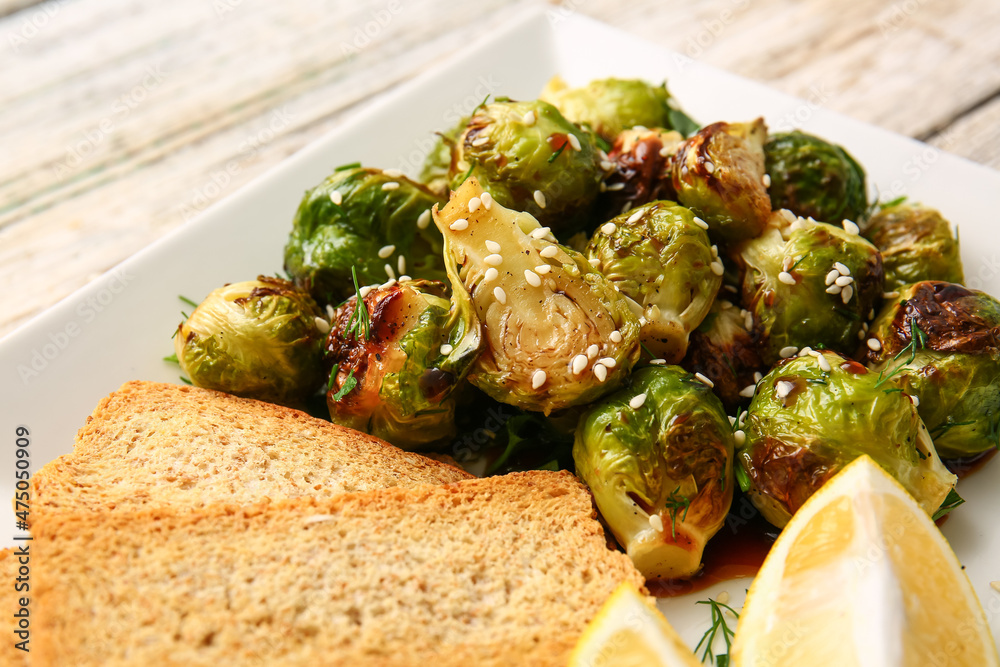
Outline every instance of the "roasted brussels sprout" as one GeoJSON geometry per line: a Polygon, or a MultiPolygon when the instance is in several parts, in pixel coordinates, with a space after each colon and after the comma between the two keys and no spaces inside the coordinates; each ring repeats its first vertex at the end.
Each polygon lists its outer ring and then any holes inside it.
{"type": "Polygon", "coordinates": [[[759,384],[744,424],[746,440],[737,457],[749,478],[749,497],[770,523],[782,528],[808,497],[849,462],[866,453],[893,476],[913,495],[930,516],[935,513],[953,488],[957,478],[944,467],[909,395],[899,392],[887,392],[879,383],[878,374],[834,352],[822,351],[787,360],[774,368],[759,384]]]}
{"type": "Polygon", "coordinates": [[[547,414],[555,410],[592,401],[618,387],[639,357],[639,323],[624,299],[582,255],[555,242],[548,229],[540,227],[531,214],[514,212],[487,198],[475,178],[470,178],[453,194],[448,205],[434,213],[434,221],[445,237],[445,256],[460,267],[461,282],[472,297],[474,309],[486,329],[486,346],[468,377],[471,383],[498,401],[547,414]]]}
{"type": "Polygon", "coordinates": [[[463,118],[457,125],[449,130],[437,133],[439,137],[426,157],[420,173],[419,180],[433,192],[443,198],[448,196],[450,180],[449,175],[454,149],[459,137],[464,130],[468,122],[468,118],[463,118]]]}
{"type": "Polygon", "coordinates": [[[452,393],[467,374],[482,347],[481,328],[466,291],[458,289],[450,302],[446,297],[443,284],[429,281],[406,280],[367,291],[359,309],[357,296],[348,300],[335,313],[326,346],[325,361],[331,373],[327,394],[327,404],[333,421],[374,435],[404,449],[417,449],[455,433],[455,403],[452,393]]]}
{"type": "Polygon", "coordinates": [[[871,243],[854,233],[823,223],[811,222],[782,211],[772,216],[771,224],[761,236],[736,248],[738,260],[743,270],[743,304],[752,315],[754,336],[760,342],[762,360],[769,365],[803,347],[826,348],[848,353],[854,351],[863,323],[882,298],[883,277],[880,253],[871,243]]]}
{"type": "Polygon", "coordinates": [[[882,209],[867,222],[864,234],[882,252],[885,275],[885,288],[889,290],[927,280],[937,280],[955,283],[964,283],[964,278],[958,240],[952,234],[951,226],[938,211],[918,205],[900,204],[882,209]]]}
{"type": "Polygon", "coordinates": [[[768,190],[773,209],[785,208],[800,216],[837,224],[846,219],[857,222],[863,218],[868,207],[865,171],[847,151],[818,137],[798,131],[772,134],[764,146],[766,169],[770,182],[768,190]]]}
{"type": "Polygon", "coordinates": [[[229,284],[211,292],[179,327],[174,339],[176,356],[182,370],[196,386],[285,405],[297,405],[320,388],[323,380],[321,345],[327,325],[322,312],[312,298],[289,282],[281,279],[259,276],[257,280],[229,284]]]}
{"type": "Polygon", "coordinates": [[[749,123],[715,123],[703,128],[680,145],[673,160],[672,177],[673,187],[680,202],[693,210],[708,223],[710,236],[724,243],[732,243],[758,236],[764,228],[771,212],[771,204],[764,182],[764,158],[763,145],[767,135],[767,130],[762,118],[749,123]]]}
{"type": "Polygon", "coordinates": [[[690,336],[687,352],[680,365],[691,373],[700,373],[713,382],[715,392],[730,413],[734,413],[740,406],[748,403],[753,394],[754,386],[768,369],[760,357],[756,343],[746,326],[749,313],[720,297],[713,303],[712,308],[702,323],[690,336]]]}
{"type": "Polygon", "coordinates": [[[676,363],[683,358],[688,344],[688,335],[705,317],[721,285],[723,270],[722,264],[704,229],[695,222],[695,216],[689,209],[669,201],[656,201],[632,210],[613,219],[596,230],[587,248],[587,256],[593,266],[597,267],[618,291],[639,306],[635,311],[642,314],[640,340],[651,352],[669,363],[676,363]]]}
{"type": "Polygon", "coordinates": [[[671,169],[673,154],[683,140],[682,135],[675,131],[642,128],[626,130],[618,135],[606,159],[601,165],[606,173],[598,200],[599,220],[606,220],[630,209],[657,200],[676,200],[676,194],[673,189],[671,169]]]}
{"type": "Polygon", "coordinates": [[[440,233],[430,223],[430,208],[443,200],[422,185],[409,180],[397,172],[349,166],[336,171],[319,185],[306,193],[297,211],[290,236],[285,248],[285,268],[297,285],[307,290],[321,303],[338,303],[353,294],[352,267],[356,267],[360,284],[379,284],[403,274],[425,279],[445,280],[440,233]]]}
{"type": "Polygon", "coordinates": [[[622,131],[638,126],[675,129],[674,120],[676,112],[672,113],[673,99],[667,90],[665,83],[655,86],[640,80],[627,80],[612,78],[596,80],[581,88],[572,88],[560,77],[551,78],[539,98],[554,105],[571,121],[588,127],[607,142],[613,142],[622,131]]]}
{"type": "Polygon", "coordinates": [[[599,158],[593,135],[568,121],[550,104],[541,101],[521,102],[506,101],[483,105],[477,108],[458,140],[452,161],[451,186],[455,190],[470,175],[501,205],[529,213],[541,223],[557,231],[571,230],[587,221],[590,206],[597,195],[602,174],[599,167],[599,158]]]}
{"type": "Polygon", "coordinates": [[[698,573],[705,544],[722,526],[731,503],[733,491],[733,433],[723,407],[707,386],[676,366],[644,367],[633,374],[629,387],[599,402],[583,416],[577,428],[573,452],[577,474],[587,483],[608,526],[646,579],[688,577],[698,573]]]}
{"type": "Polygon", "coordinates": [[[933,439],[938,452],[944,458],[970,457],[1000,446],[1000,302],[984,293],[946,282],[926,281],[900,289],[898,297],[889,300],[872,326],[865,350],[867,363],[887,388],[901,389],[919,400],[918,410],[933,439]]]}

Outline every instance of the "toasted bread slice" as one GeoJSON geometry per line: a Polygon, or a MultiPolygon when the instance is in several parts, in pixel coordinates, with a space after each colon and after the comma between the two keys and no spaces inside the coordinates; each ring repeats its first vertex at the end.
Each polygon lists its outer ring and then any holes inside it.
{"type": "Polygon", "coordinates": [[[457,467],[403,451],[373,437],[317,419],[292,409],[200,388],[148,382],[129,382],[101,401],[77,436],[74,450],[42,467],[32,478],[32,520],[54,511],[116,511],[166,506],[193,509],[216,503],[247,504],[305,496],[322,497],[386,487],[449,483],[472,477],[457,467]]]}
{"type": "Polygon", "coordinates": [[[371,665],[420,666],[565,665],[573,646],[604,601],[621,582],[628,580],[645,592],[643,579],[625,555],[608,548],[588,490],[569,473],[537,471],[443,485],[348,494],[330,499],[303,498],[249,508],[219,506],[182,514],[163,510],[113,514],[61,513],[40,518],[33,532],[37,554],[37,646],[33,646],[32,665],[371,665]]]}

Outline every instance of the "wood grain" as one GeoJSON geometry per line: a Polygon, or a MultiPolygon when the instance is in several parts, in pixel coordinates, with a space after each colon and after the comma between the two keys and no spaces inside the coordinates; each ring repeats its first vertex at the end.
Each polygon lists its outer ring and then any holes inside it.
{"type": "MultiPolygon", "coordinates": [[[[346,111],[436,63],[483,34],[515,6],[534,3],[503,0],[461,3],[444,0],[298,0],[276,3],[259,0],[178,0],[168,3],[133,0],[119,2],[0,0],[0,63],[0,288],[17,295],[0,316],[0,336],[257,176],[335,126],[346,111]],[[238,168],[226,178],[218,177],[232,161],[238,168]]],[[[698,59],[804,97],[821,97],[823,105],[993,166],[1000,164],[1000,4],[989,0],[855,0],[741,0],[659,1],[565,0],[558,11],[578,11],[698,59]]]]}

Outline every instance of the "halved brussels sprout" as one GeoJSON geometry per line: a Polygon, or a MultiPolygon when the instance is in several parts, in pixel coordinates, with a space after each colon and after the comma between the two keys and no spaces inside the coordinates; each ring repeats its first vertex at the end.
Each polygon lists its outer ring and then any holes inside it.
{"type": "Polygon", "coordinates": [[[761,343],[761,355],[766,364],[771,364],[803,347],[826,348],[848,353],[854,351],[863,323],[882,298],[883,280],[881,256],[877,249],[861,236],[827,224],[808,221],[784,211],[772,215],[771,224],[760,237],[742,244],[734,250],[743,271],[743,304],[752,315],[754,336],[761,343]]]}
{"type": "Polygon", "coordinates": [[[481,327],[466,292],[459,288],[450,302],[445,296],[444,285],[436,282],[408,280],[369,290],[363,298],[364,309],[358,313],[358,298],[353,296],[335,312],[326,346],[325,360],[331,373],[327,394],[327,404],[333,421],[374,435],[404,449],[417,449],[455,433],[455,403],[452,393],[467,374],[482,347],[481,327]]]}
{"type": "Polygon", "coordinates": [[[639,207],[617,217],[599,227],[590,240],[586,254],[592,265],[598,268],[617,290],[639,306],[633,310],[642,315],[640,339],[652,353],[675,364],[682,359],[687,348],[689,333],[700,324],[709,310],[722,282],[722,264],[704,229],[695,222],[695,216],[689,209],[669,201],[657,201],[639,207]]]}
{"type": "Polygon", "coordinates": [[[765,167],[763,146],[767,135],[767,129],[762,118],[749,123],[714,123],[703,128],[679,146],[673,161],[672,179],[678,200],[701,216],[708,223],[710,235],[724,243],[732,243],[758,236],[764,228],[771,212],[771,203],[764,183],[765,167]]]}
{"type": "Polygon", "coordinates": [[[723,298],[719,298],[713,304],[711,310],[702,323],[690,336],[687,352],[680,365],[691,373],[700,373],[713,382],[715,392],[730,413],[734,413],[740,406],[748,403],[753,394],[754,386],[769,368],[761,359],[755,340],[746,327],[749,313],[723,298]]]}
{"type": "Polygon", "coordinates": [[[872,326],[869,341],[864,349],[869,367],[879,375],[887,388],[901,389],[919,399],[919,412],[933,439],[938,452],[943,458],[960,458],[973,456],[1000,446],[1000,303],[990,295],[955,284],[935,281],[926,281],[900,289],[898,297],[889,300],[872,326]]]}
{"type": "Polygon", "coordinates": [[[558,231],[572,229],[586,222],[590,206],[597,195],[601,176],[598,153],[592,133],[579,128],[564,118],[554,106],[541,101],[519,102],[506,101],[483,105],[477,108],[458,140],[452,161],[451,186],[455,190],[470,175],[501,205],[529,213],[542,223],[558,231]]]}
{"type": "Polygon", "coordinates": [[[927,280],[937,280],[955,283],[964,283],[964,278],[958,239],[953,237],[950,224],[938,211],[922,206],[905,203],[881,209],[868,222],[863,234],[882,252],[885,275],[885,288],[889,290],[927,280]]]}
{"type": "Polygon", "coordinates": [[[863,365],[833,352],[821,351],[788,360],[778,365],[759,384],[745,421],[746,442],[737,455],[750,480],[749,498],[769,522],[782,528],[804,502],[839,470],[863,453],[870,456],[906,488],[930,516],[936,512],[955,485],[956,477],[944,467],[909,395],[886,391],[879,383],[878,374],[869,372],[863,365]]]}
{"type": "Polygon", "coordinates": [[[676,194],[673,189],[671,168],[673,154],[683,141],[683,136],[675,131],[650,128],[624,130],[617,136],[606,161],[602,161],[602,167],[606,173],[602,193],[598,199],[599,219],[606,220],[630,209],[657,200],[676,200],[676,194]]]}
{"type": "Polygon", "coordinates": [[[586,482],[606,523],[646,579],[688,577],[698,573],[705,544],[722,527],[733,496],[733,433],[723,407],[707,386],[676,366],[642,368],[632,375],[629,387],[599,402],[583,416],[578,426],[573,451],[577,474],[586,482]]]}
{"type": "Polygon", "coordinates": [[[554,105],[571,121],[588,127],[609,143],[614,141],[622,131],[638,126],[678,129],[677,124],[687,126],[691,122],[685,115],[683,119],[678,117],[679,111],[672,108],[675,104],[664,83],[657,86],[652,85],[640,80],[629,80],[610,78],[592,81],[582,88],[571,88],[560,76],[555,76],[548,83],[539,98],[554,105]]]}
{"type": "Polygon", "coordinates": [[[179,327],[174,339],[176,356],[182,370],[196,386],[222,391],[240,396],[288,405],[298,405],[321,387],[323,379],[321,347],[327,325],[322,312],[310,296],[285,280],[260,275],[257,280],[233,283],[212,291],[179,327]]]}
{"type": "Polygon", "coordinates": [[[475,178],[470,178],[453,194],[448,205],[434,213],[434,220],[445,237],[445,256],[460,267],[461,282],[471,296],[475,312],[486,328],[486,346],[469,377],[471,383],[498,401],[546,414],[565,407],[587,403],[617,388],[639,358],[639,322],[606,278],[579,253],[556,243],[554,237],[529,214],[512,211],[486,198],[475,178]]]}
{"type": "Polygon", "coordinates": [[[766,170],[770,180],[769,193],[774,210],[785,208],[800,216],[837,224],[846,219],[860,223],[868,208],[866,179],[864,170],[845,149],[815,136],[799,131],[772,134],[764,147],[766,159],[766,170]]]}
{"type": "Polygon", "coordinates": [[[350,166],[336,171],[319,185],[306,193],[297,211],[290,236],[285,248],[285,268],[297,285],[307,290],[321,303],[338,303],[355,292],[351,277],[354,266],[361,284],[379,284],[403,274],[425,279],[444,280],[445,273],[442,261],[442,243],[439,232],[430,223],[430,207],[445,201],[423,186],[395,172],[350,166]]]}

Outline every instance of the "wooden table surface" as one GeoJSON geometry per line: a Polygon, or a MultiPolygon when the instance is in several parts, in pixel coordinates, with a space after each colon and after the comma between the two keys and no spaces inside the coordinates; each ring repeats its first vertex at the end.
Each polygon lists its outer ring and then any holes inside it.
{"type": "MultiPolygon", "coordinates": [[[[72,0],[0,0],[0,292],[9,296],[0,316],[0,337],[328,131],[351,109],[449,56],[524,5],[541,2],[413,0],[175,0],[171,2],[72,0]],[[238,166],[223,183],[214,177],[233,159],[238,166]]],[[[1000,2],[989,0],[566,0],[546,6],[553,16],[578,11],[694,58],[993,167],[1000,168],[1000,2]]]]}

